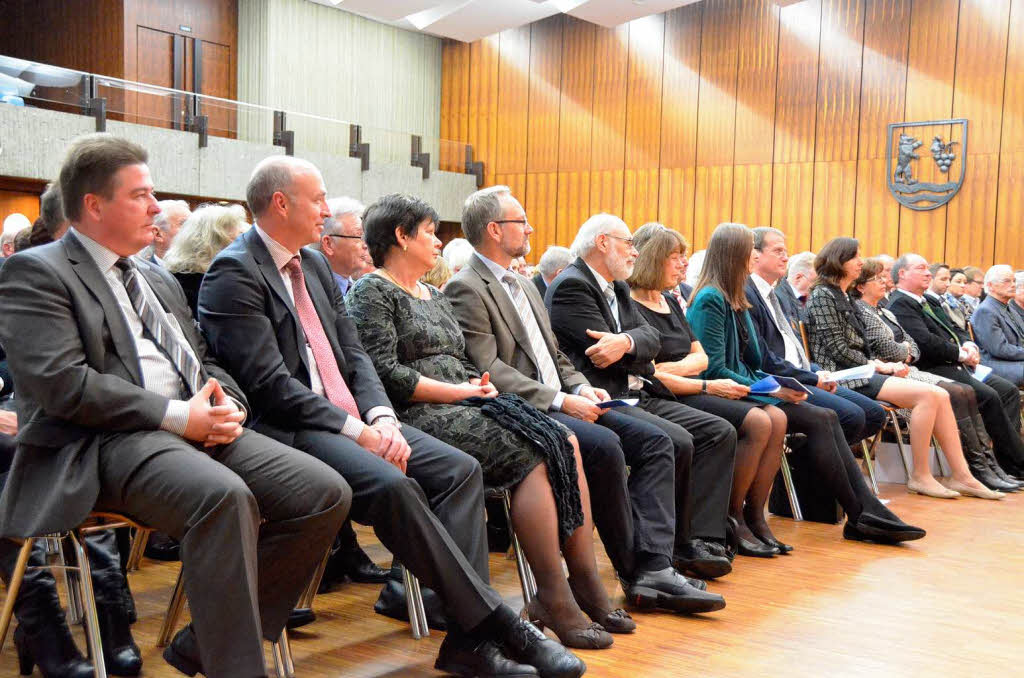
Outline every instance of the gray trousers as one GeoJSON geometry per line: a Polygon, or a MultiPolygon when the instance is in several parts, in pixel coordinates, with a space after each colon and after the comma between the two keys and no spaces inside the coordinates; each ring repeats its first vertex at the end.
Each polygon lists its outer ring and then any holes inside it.
{"type": "Polygon", "coordinates": [[[161,431],[108,434],[100,442],[99,468],[102,489],[96,508],[121,512],[181,541],[181,556],[185,586],[205,674],[211,678],[266,676],[262,639],[274,640],[280,635],[288,616],[333,539],[350,506],[351,491],[344,479],[316,459],[249,430],[231,444],[202,451],[176,435],[161,431]]]}

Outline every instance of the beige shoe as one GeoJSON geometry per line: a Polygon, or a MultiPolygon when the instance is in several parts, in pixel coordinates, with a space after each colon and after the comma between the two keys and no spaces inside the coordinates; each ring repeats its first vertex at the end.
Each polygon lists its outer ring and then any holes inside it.
{"type": "Polygon", "coordinates": [[[949,489],[963,495],[979,498],[993,500],[998,500],[1004,498],[1005,494],[1001,492],[991,490],[983,487],[979,489],[974,488],[964,484],[954,479],[950,478],[947,484],[949,489]]]}
{"type": "Polygon", "coordinates": [[[954,489],[945,488],[940,485],[936,490],[918,483],[911,478],[907,483],[907,488],[909,492],[926,496],[943,499],[954,499],[960,496],[960,493],[954,489]]]}

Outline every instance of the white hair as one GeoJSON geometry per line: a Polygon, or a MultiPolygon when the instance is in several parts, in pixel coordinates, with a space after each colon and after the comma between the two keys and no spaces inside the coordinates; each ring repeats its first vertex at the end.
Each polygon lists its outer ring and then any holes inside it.
{"type": "Polygon", "coordinates": [[[32,226],[32,222],[23,214],[15,212],[9,215],[4,219],[2,236],[0,236],[0,246],[13,242],[16,235],[21,231],[32,226]]]}
{"type": "Polygon", "coordinates": [[[620,225],[628,229],[624,221],[620,218],[614,215],[606,213],[599,213],[592,216],[582,224],[570,248],[571,257],[586,257],[592,252],[596,245],[596,240],[599,235],[611,233],[620,225]]]}
{"type": "Polygon", "coordinates": [[[183,200],[164,200],[157,203],[161,211],[153,218],[153,225],[159,227],[164,233],[168,231],[170,215],[173,210],[183,210],[187,215],[191,213],[191,209],[188,203],[183,200]]]}
{"type": "Polygon", "coordinates": [[[442,252],[442,256],[448,264],[453,274],[457,272],[467,265],[474,251],[473,246],[465,238],[454,238],[445,246],[442,252]]]}
{"type": "Polygon", "coordinates": [[[801,273],[807,275],[809,272],[814,270],[815,253],[810,251],[806,251],[797,254],[789,258],[788,264],[787,279],[791,280],[801,273]]]}
{"type": "Polygon", "coordinates": [[[989,267],[984,276],[984,285],[987,290],[990,286],[997,278],[1009,275],[1012,277],[1015,275],[1012,267],[1004,264],[997,264],[989,267]]]}
{"type": "Polygon", "coordinates": [[[686,275],[686,284],[691,287],[695,286],[701,274],[706,254],[706,250],[699,250],[689,257],[689,264],[686,275]]]}
{"type": "Polygon", "coordinates": [[[1019,288],[1024,288],[1024,271],[1017,271],[1014,276],[1016,288],[1021,289],[1019,288]]]}
{"type": "Polygon", "coordinates": [[[340,231],[344,217],[352,214],[361,217],[366,208],[365,205],[355,198],[346,196],[331,198],[327,202],[331,215],[325,222],[323,231],[323,235],[336,234],[340,231]]]}
{"type": "Polygon", "coordinates": [[[874,258],[883,262],[883,264],[891,265],[895,264],[895,259],[891,256],[887,254],[883,253],[875,256],[874,258]]]}
{"type": "Polygon", "coordinates": [[[539,260],[537,267],[542,276],[546,279],[550,279],[559,271],[567,266],[572,260],[572,255],[568,248],[560,246],[549,246],[539,260]]]}

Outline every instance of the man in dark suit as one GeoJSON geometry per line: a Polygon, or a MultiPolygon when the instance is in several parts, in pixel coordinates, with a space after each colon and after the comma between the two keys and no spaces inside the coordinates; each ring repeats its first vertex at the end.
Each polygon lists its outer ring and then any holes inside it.
{"type": "MultiPolygon", "coordinates": [[[[181,540],[185,585],[193,620],[164,653],[169,662],[187,673],[247,677],[266,674],[261,638],[276,639],[347,511],[350,491],[344,481],[322,463],[240,426],[250,406],[231,378],[208,354],[179,285],[164,269],[129,257],[151,241],[153,218],[158,212],[143,148],[103,133],[80,138],[71,147],[59,174],[65,210],[74,227],[62,240],[11,257],[0,275],[0,334],[18,385],[19,444],[0,503],[0,535],[24,537],[58,532],[77,526],[94,507],[121,512],[181,540]]],[[[101,617],[110,601],[99,601],[101,617]]]]}
{"type": "Polygon", "coordinates": [[[573,259],[568,248],[553,245],[548,247],[538,262],[537,273],[532,277],[532,281],[537,289],[542,300],[550,283],[573,259]]]}
{"type": "Polygon", "coordinates": [[[1024,383],[1024,322],[1007,306],[1014,293],[1014,271],[1009,265],[997,265],[990,268],[985,275],[986,297],[971,316],[975,339],[981,351],[981,363],[991,368],[997,374],[1020,388],[1024,383]]]}
{"type": "Polygon", "coordinates": [[[675,527],[674,504],[674,458],[672,440],[656,426],[613,410],[605,411],[594,404],[609,399],[606,391],[594,389],[559,350],[541,297],[535,293],[528,281],[510,270],[512,259],[529,254],[531,229],[522,206],[506,186],[495,186],[474,193],[465,201],[461,227],[476,251],[466,266],[450,280],[445,290],[465,333],[467,354],[481,372],[488,372],[498,391],[516,393],[575,432],[592,496],[601,498],[592,504],[594,520],[630,604],[645,608],[660,607],[680,611],[710,611],[725,606],[721,597],[696,589],[671,566],[675,527]]]}
{"type": "Polygon", "coordinates": [[[811,392],[808,397],[809,403],[836,411],[847,440],[851,445],[876,434],[885,423],[886,413],[877,402],[831,381],[819,366],[809,361],[799,334],[799,327],[794,331],[783,308],[780,287],[786,282],[783,277],[788,261],[784,234],[780,230],[769,227],[754,228],[754,247],[759,253],[757,264],[745,286],[746,297],[751,305],[750,314],[763,344],[768,350],[765,360],[766,371],[772,374],[793,377],[805,384],[811,392]]]}
{"type": "Polygon", "coordinates": [[[814,263],[816,256],[814,252],[807,251],[796,254],[788,259],[786,271],[776,284],[775,289],[781,306],[790,323],[799,336],[799,323],[805,319],[805,306],[809,297],[810,289],[817,277],[814,263]]]}
{"type": "Polygon", "coordinates": [[[735,454],[736,430],[725,420],[679,403],[654,376],[653,359],[660,349],[660,333],[649,325],[631,301],[627,280],[637,255],[628,226],[614,215],[597,214],[582,225],[571,249],[580,256],[553,281],[544,299],[559,346],[592,386],[607,391],[614,398],[639,398],[638,406],[621,408],[623,413],[650,422],[672,437],[675,452],[676,526],[676,568],[708,577],[721,575],[731,570],[721,545],[726,533],[726,516],[735,454]]]}
{"type": "Polygon", "coordinates": [[[373,365],[360,342],[325,257],[305,246],[320,239],[323,221],[330,216],[321,173],[310,163],[286,156],[272,156],[256,166],[247,188],[247,200],[257,224],[216,256],[203,281],[199,302],[201,323],[215,352],[222,357],[253,403],[254,428],[325,462],[344,476],[353,489],[352,520],[373,526],[382,543],[414,574],[442,597],[448,607],[449,631],[441,647],[436,667],[461,675],[495,676],[534,671],[505,658],[501,650],[548,675],[578,676],[583,663],[518,617],[489,585],[481,468],[474,458],[409,426],[400,425],[373,365]]]}
{"type": "Polygon", "coordinates": [[[888,308],[895,316],[904,330],[913,337],[922,353],[916,365],[921,369],[966,384],[974,390],[985,427],[994,442],[994,448],[1000,464],[1009,474],[1020,477],[1024,476],[1024,446],[1020,434],[1020,397],[1018,389],[1012,384],[993,373],[982,383],[971,374],[981,358],[979,348],[946,317],[940,306],[930,304],[924,295],[930,283],[931,276],[926,259],[916,254],[905,254],[894,263],[892,275],[897,288],[890,296],[888,308]]]}

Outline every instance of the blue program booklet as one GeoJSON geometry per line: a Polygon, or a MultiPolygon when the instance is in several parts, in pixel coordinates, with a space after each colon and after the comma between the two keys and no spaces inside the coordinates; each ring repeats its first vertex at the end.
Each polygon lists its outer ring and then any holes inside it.
{"type": "Polygon", "coordinates": [[[754,395],[769,395],[778,392],[781,387],[778,381],[773,376],[768,376],[750,385],[750,393],[754,395]]]}
{"type": "Polygon", "coordinates": [[[603,409],[607,409],[617,407],[628,407],[635,406],[639,400],[638,398],[624,398],[622,399],[616,399],[595,403],[596,406],[603,409]]]}

